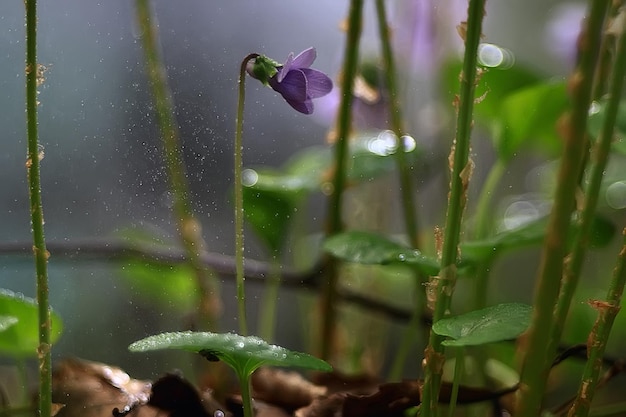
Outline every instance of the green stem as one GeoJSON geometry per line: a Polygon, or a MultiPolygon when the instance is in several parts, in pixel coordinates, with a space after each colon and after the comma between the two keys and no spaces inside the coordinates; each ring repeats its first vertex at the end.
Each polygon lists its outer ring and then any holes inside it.
{"type": "Polygon", "coordinates": [[[244,218],[243,195],[242,169],[243,163],[243,146],[242,142],[245,95],[245,88],[246,68],[249,61],[258,57],[258,54],[253,53],[246,56],[241,63],[238,84],[238,102],[235,135],[234,152],[235,212],[235,252],[236,286],[237,290],[239,330],[241,335],[247,335],[248,331],[247,325],[245,295],[244,256],[244,218]]]}
{"type": "MultiPolygon", "coordinates": [[[[396,137],[397,145],[397,149],[395,155],[398,167],[402,198],[403,210],[406,233],[413,248],[418,249],[420,246],[419,241],[418,224],[416,216],[414,186],[411,174],[411,169],[408,163],[404,149],[404,144],[401,139],[403,135],[403,126],[401,108],[397,85],[397,76],[391,44],[384,0],[376,0],[376,5],[379,31],[382,47],[384,70],[386,81],[386,85],[389,92],[390,100],[390,110],[391,126],[396,137]]],[[[420,282],[421,293],[424,294],[424,306],[425,304],[425,292],[420,282]]]]}
{"type": "Polygon", "coordinates": [[[30,208],[34,258],[36,270],[36,285],[37,289],[39,342],[38,352],[39,364],[39,417],[51,417],[51,346],[50,337],[51,325],[47,265],[49,254],[46,248],[44,233],[43,204],[41,194],[40,163],[40,152],[38,140],[37,101],[37,91],[38,83],[43,82],[43,68],[37,64],[37,0],[25,0],[26,20],[26,108],[28,147],[27,165],[27,173],[29,185],[30,208]]]}
{"type": "MultiPolygon", "coordinates": [[[[496,188],[501,179],[506,171],[507,163],[499,157],[491,168],[480,193],[476,207],[476,222],[474,230],[474,238],[478,240],[485,238],[490,235],[490,229],[492,225],[493,216],[491,211],[491,207],[496,188]]],[[[489,278],[489,271],[494,260],[490,258],[478,265],[474,279],[475,283],[474,288],[474,309],[478,310],[486,307],[487,301],[489,278]]]]}
{"type": "Polygon", "coordinates": [[[261,338],[269,342],[273,342],[276,322],[276,313],[278,302],[278,296],[281,280],[281,266],[277,253],[272,258],[268,280],[265,287],[265,293],[261,309],[259,325],[259,333],[261,338]]]}
{"type": "Polygon", "coordinates": [[[180,136],[174,114],[174,107],[166,77],[166,71],[159,53],[157,28],[153,23],[149,0],[136,0],[136,6],[138,22],[141,31],[147,71],[154,97],[157,121],[162,134],[164,153],[171,188],[174,198],[173,207],[182,241],[189,263],[194,271],[201,298],[200,303],[200,315],[207,320],[209,329],[215,329],[221,306],[217,289],[217,282],[210,272],[202,263],[200,256],[201,252],[205,250],[205,244],[201,236],[201,225],[194,216],[191,207],[189,187],[186,180],[187,176],[183,158],[180,136]]]}
{"type": "MultiPolygon", "coordinates": [[[[564,283],[559,301],[563,301],[557,306],[557,319],[565,319],[583,263],[584,248],[589,237],[593,215],[596,207],[603,175],[608,159],[623,86],[626,69],[626,31],[622,28],[618,38],[615,59],[609,83],[609,98],[602,130],[595,147],[595,160],[590,177],[588,188],[586,205],[583,211],[580,230],[576,240],[571,262],[567,264],[564,283]]],[[[626,240],[619,256],[618,262],[609,289],[606,302],[595,303],[594,307],[599,310],[599,316],[590,335],[588,346],[588,359],[577,397],[568,414],[569,417],[586,417],[589,413],[590,406],[598,384],[598,380],[602,367],[602,359],[613,322],[619,310],[626,277],[626,240]]],[[[621,12],[625,17],[626,12],[621,12]]]]}
{"type": "Polygon", "coordinates": [[[591,332],[587,345],[587,354],[588,358],[576,399],[568,413],[568,417],[587,417],[599,382],[600,374],[603,368],[603,357],[612,326],[620,308],[621,300],[626,282],[626,228],[623,232],[624,239],[623,243],[607,296],[606,301],[592,301],[591,305],[598,310],[599,315],[591,332]]]}
{"type": "Polygon", "coordinates": [[[458,347],[454,349],[456,349],[454,370],[453,383],[451,391],[450,401],[448,407],[448,417],[454,417],[458,396],[460,386],[461,378],[464,372],[464,347],[458,347]]]}
{"type": "MultiPolygon", "coordinates": [[[[412,178],[411,168],[408,164],[402,139],[403,133],[403,121],[397,83],[397,75],[391,43],[388,23],[384,0],[376,0],[377,20],[382,49],[386,86],[389,93],[391,126],[396,138],[396,162],[398,170],[405,227],[405,232],[413,249],[420,249],[419,234],[414,192],[415,188],[412,178]]],[[[409,326],[414,325],[419,326],[421,322],[420,317],[427,311],[427,299],[424,285],[427,281],[426,276],[415,271],[415,286],[416,302],[413,318],[409,326]]],[[[418,333],[408,327],[392,368],[391,376],[399,378],[410,348],[418,333]]]]}
{"type": "Polygon", "coordinates": [[[423,322],[422,319],[422,315],[418,313],[422,308],[414,309],[414,310],[410,320],[406,327],[406,329],[403,334],[400,344],[395,353],[395,356],[387,379],[390,381],[396,381],[401,379],[403,375],[404,367],[414,341],[423,322]]]}
{"type": "MultiPolygon", "coordinates": [[[[341,86],[342,93],[339,108],[337,132],[337,140],[335,145],[334,162],[335,169],[332,192],[328,201],[328,222],[327,237],[339,233],[343,229],[342,218],[343,196],[346,180],[346,162],[348,150],[348,143],[352,122],[353,84],[357,74],[359,46],[362,24],[363,0],[351,0],[348,21],[347,38],[345,47],[341,86]]],[[[337,311],[338,261],[330,258],[325,269],[326,281],[323,291],[322,308],[321,350],[320,354],[323,359],[329,359],[335,343],[335,330],[337,319],[337,311]]]]}
{"type": "MultiPolygon", "coordinates": [[[[472,116],[474,103],[477,66],[477,51],[480,41],[486,0],[470,0],[469,4],[463,67],[461,79],[456,133],[451,155],[452,170],[442,252],[440,274],[434,283],[436,300],[433,315],[433,322],[440,320],[449,310],[456,280],[456,267],[463,214],[466,203],[468,186],[472,168],[472,163],[469,159],[470,139],[473,120],[472,116]]],[[[425,379],[422,397],[422,416],[429,417],[436,417],[443,366],[445,359],[442,343],[443,337],[436,334],[431,330],[429,344],[425,353],[425,379]]]]}
{"type": "Polygon", "coordinates": [[[242,401],[243,413],[244,417],[254,417],[254,412],[252,404],[252,399],[250,383],[250,377],[245,374],[239,374],[238,377],[240,384],[242,401]]]}
{"type": "Polygon", "coordinates": [[[614,131],[626,69],[626,43],[624,39],[624,30],[619,37],[614,55],[615,61],[609,78],[607,107],[602,130],[593,147],[592,151],[593,159],[585,194],[585,202],[573,240],[573,248],[568,260],[565,264],[562,284],[555,313],[555,324],[551,340],[555,346],[560,339],[565,321],[580,277],[585,258],[586,251],[599,198],[602,181],[609,158],[614,131]]]}
{"type": "Polygon", "coordinates": [[[557,340],[553,340],[555,321],[554,313],[563,275],[565,251],[568,245],[568,235],[582,164],[587,147],[586,136],[586,126],[591,96],[591,92],[605,14],[608,6],[609,0],[592,0],[590,4],[590,12],[579,43],[580,50],[579,62],[570,82],[570,89],[572,96],[572,109],[561,121],[562,131],[565,137],[565,148],[559,171],[555,197],[547,229],[534,299],[534,312],[527,340],[528,349],[524,359],[517,401],[517,417],[534,417],[539,415],[548,375],[557,340]]]}

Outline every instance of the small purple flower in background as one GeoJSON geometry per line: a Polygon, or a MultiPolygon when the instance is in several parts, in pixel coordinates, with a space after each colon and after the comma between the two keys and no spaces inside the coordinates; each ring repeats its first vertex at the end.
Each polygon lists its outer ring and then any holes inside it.
{"type": "Polygon", "coordinates": [[[327,95],[332,89],[333,85],[331,79],[321,71],[310,68],[316,57],[316,48],[309,48],[294,57],[294,53],[290,53],[285,63],[281,65],[266,57],[262,56],[257,57],[254,62],[250,64],[247,70],[248,74],[264,83],[282,95],[289,105],[299,112],[306,114],[312,114],[314,109],[312,100],[327,95]]]}

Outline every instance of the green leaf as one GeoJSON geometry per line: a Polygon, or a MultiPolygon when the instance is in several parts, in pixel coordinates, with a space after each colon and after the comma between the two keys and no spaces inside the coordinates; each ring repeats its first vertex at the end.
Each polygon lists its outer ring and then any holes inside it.
{"type": "MultiPolygon", "coordinates": [[[[36,300],[24,296],[5,289],[0,289],[0,317],[5,317],[5,324],[13,321],[13,323],[8,325],[0,334],[0,354],[5,354],[14,357],[18,357],[33,356],[37,354],[37,349],[39,345],[39,336],[38,310],[36,300]],[[12,318],[16,320],[9,320],[12,318]]],[[[51,344],[57,341],[61,333],[62,329],[62,323],[60,317],[51,310],[51,344]]]]}
{"type": "MultiPolygon", "coordinates": [[[[622,154],[626,154],[626,100],[622,100],[619,105],[616,121],[614,128],[614,133],[615,139],[612,146],[614,150],[622,154]]],[[[590,134],[596,141],[599,137],[606,114],[607,99],[602,99],[594,108],[589,117],[588,124],[588,130],[590,134]]]]}
{"type": "Polygon", "coordinates": [[[557,156],[562,148],[562,141],[556,130],[557,121],[567,108],[569,103],[564,82],[546,82],[518,90],[504,98],[499,105],[499,109],[494,126],[496,131],[493,136],[496,141],[495,146],[501,158],[508,160],[523,148],[527,149],[531,147],[550,156],[557,156]]]}
{"type": "Polygon", "coordinates": [[[296,367],[321,371],[331,371],[332,367],[324,361],[307,354],[291,351],[279,346],[269,344],[260,338],[252,336],[246,337],[231,333],[191,332],[172,332],[151,336],[133,343],[129,346],[129,350],[135,352],[141,352],[168,349],[177,349],[186,350],[198,353],[210,360],[220,359],[233,368],[240,377],[247,377],[260,367],[265,365],[287,367],[296,367]]]}
{"type": "Polygon", "coordinates": [[[11,316],[2,316],[4,315],[0,316],[0,332],[2,332],[6,330],[18,322],[18,318],[11,316]]]}
{"type": "MultiPolygon", "coordinates": [[[[500,112],[503,99],[515,91],[534,84],[540,81],[540,77],[535,73],[519,65],[515,65],[507,69],[487,69],[480,77],[476,90],[476,97],[480,97],[477,102],[474,108],[474,114],[479,122],[489,125],[497,119],[500,112]]],[[[444,93],[448,95],[451,102],[454,96],[459,90],[459,79],[462,67],[462,63],[458,61],[454,61],[444,65],[443,72],[444,93]]]]}
{"type": "Polygon", "coordinates": [[[136,259],[130,259],[123,264],[120,276],[133,290],[139,297],[150,303],[155,303],[162,308],[185,312],[197,305],[198,297],[198,290],[193,270],[188,264],[168,265],[136,259]]]}
{"type": "Polygon", "coordinates": [[[389,264],[404,264],[416,267],[423,273],[430,276],[437,275],[439,270],[439,265],[436,260],[426,256],[418,251],[392,241],[382,236],[373,233],[360,231],[351,231],[335,235],[325,240],[323,245],[323,249],[339,259],[355,263],[384,265],[389,264]]]}
{"type": "MultiPolygon", "coordinates": [[[[461,244],[461,253],[464,261],[472,263],[486,260],[497,256],[505,251],[542,244],[545,235],[548,222],[548,217],[542,217],[516,228],[502,232],[482,240],[465,242],[461,244]]],[[[596,215],[593,220],[591,229],[590,244],[593,247],[602,247],[607,245],[615,235],[616,229],[615,225],[608,219],[600,215],[596,215]]],[[[576,226],[576,222],[572,222],[572,228],[576,226]]]]}
{"type": "Polygon", "coordinates": [[[246,169],[247,175],[254,177],[254,181],[244,185],[243,190],[244,213],[246,219],[257,234],[273,254],[279,253],[285,243],[293,216],[301,199],[310,188],[310,184],[307,178],[290,175],[284,175],[277,172],[265,169],[257,171],[246,169]]]}
{"type": "Polygon", "coordinates": [[[438,335],[450,337],[454,340],[446,340],[442,343],[447,346],[472,346],[514,339],[526,330],[531,322],[532,307],[528,305],[519,303],[508,303],[494,306],[453,317],[442,319],[433,324],[432,329],[438,335]]]}

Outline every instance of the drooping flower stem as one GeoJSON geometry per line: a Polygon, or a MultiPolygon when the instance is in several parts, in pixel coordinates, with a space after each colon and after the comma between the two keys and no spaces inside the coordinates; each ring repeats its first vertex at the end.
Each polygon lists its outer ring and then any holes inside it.
{"type": "Polygon", "coordinates": [[[234,150],[235,216],[235,251],[236,273],[236,282],[238,305],[238,312],[239,330],[241,335],[247,335],[247,323],[245,303],[244,270],[244,219],[242,169],[243,161],[242,155],[243,151],[242,137],[243,131],[243,121],[245,97],[245,89],[246,69],[248,62],[258,57],[258,54],[253,53],[246,56],[241,64],[238,83],[238,102],[236,122],[234,150]]]}
{"type": "Polygon", "coordinates": [[[565,145],[558,176],[558,181],[541,259],[534,299],[534,312],[527,340],[527,351],[524,359],[517,400],[517,417],[533,417],[539,414],[549,371],[557,340],[553,340],[555,323],[554,310],[556,306],[564,270],[565,249],[568,245],[568,233],[576,199],[576,193],[585,154],[587,150],[586,129],[588,113],[602,30],[607,8],[610,2],[606,0],[594,0],[589,2],[590,11],[579,40],[579,60],[569,85],[572,98],[572,109],[559,121],[565,145]]]}
{"type": "MultiPolygon", "coordinates": [[[[449,195],[439,276],[433,284],[436,299],[433,315],[433,322],[440,320],[449,309],[457,275],[456,267],[462,220],[473,163],[469,160],[470,138],[473,119],[472,115],[474,102],[477,66],[477,51],[480,41],[486,0],[469,0],[468,17],[465,35],[465,48],[457,115],[456,132],[450,159],[452,163],[449,195]]],[[[443,338],[431,331],[429,344],[425,353],[425,379],[422,397],[422,416],[433,417],[437,416],[437,409],[444,359],[443,338]]]]}
{"type": "MultiPolygon", "coordinates": [[[[391,126],[396,136],[397,146],[395,157],[398,170],[401,193],[401,198],[405,227],[405,232],[409,240],[410,245],[415,249],[420,249],[418,224],[415,203],[415,188],[405,153],[403,139],[403,120],[397,84],[397,75],[391,43],[386,10],[384,0],[376,0],[377,19],[383,59],[386,86],[389,93],[391,126]]],[[[401,377],[400,373],[407,358],[409,349],[417,333],[412,329],[408,329],[405,333],[391,369],[390,379],[394,380],[401,377]]],[[[414,317],[409,325],[419,325],[421,322],[420,318],[426,309],[425,277],[415,272],[415,287],[416,303],[414,311],[414,317]]]]}
{"type": "MultiPolygon", "coordinates": [[[[346,181],[346,162],[348,147],[348,143],[352,122],[353,85],[357,73],[359,52],[359,41],[361,33],[362,21],[363,0],[351,0],[348,19],[347,36],[344,55],[344,61],[341,76],[341,99],[338,111],[337,139],[335,144],[334,157],[334,175],[331,194],[328,201],[328,215],[327,236],[331,236],[341,231],[343,227],[342,223],[343,191],[346,181]]],[[[322,308],[321,350],[320,354],[322,359],[329,359],[334,345],[335,336],[338,275],[338,262],[332,258],[327,261],[325,270],[326,280],[323,291],[322,308]]]]}
{"type": "Polygon", "coordinates": [[[39,83],[43,81],[43,68],[37,64],[37,0],[25,0],[26,22],[26,105],[28,149],[26,164],[29,188],[30,207],[34,257],[35,262],[38,312],[39,345],[38,349],[39,367],[39,417],[51,417],[51,404],[52,389],[51,374],[51,350],[50,337],[51,325],[47,265],[49,254],[46,248],[44,233],[43,204],[41,194],[40,163],[40,152],[38,140],[37,99],[37,88],[39,83]]]}
{"type": "Polygon", "coordinates": [[[216,326],[221,307],[217,282],[210,272],[202,263],[200,257],[201,252],[205,250],[205,244],[201,235],[201,225],[194,216],[191,208],[190,195],[182,152],[182,146],[178,129],[174,114],[174,107],[166,78],[166,72],[159,53],[157,28],[153,23],[149,0],[136,0],[136,7],[138,23],[142,36],[143,48],[145,56],[147,74],[150,82],[155,103],[157,121],[162,135],[163,147],[169,182],[173,197],[173,208],[182,242],[188,261],[194,272],[200,295],[200,316],[208,322],[208,328],[214,330],[216,326]]]}

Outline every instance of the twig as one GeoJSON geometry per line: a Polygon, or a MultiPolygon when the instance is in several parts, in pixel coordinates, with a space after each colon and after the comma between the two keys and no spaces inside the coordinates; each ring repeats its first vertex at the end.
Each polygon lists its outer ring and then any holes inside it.
{"type": "Polygon", "coordinates": [[[136,0],[136,5],[138,24],[141,30],[141,35],[146,62],[147,74],[150,82],[155,103],[155,110],[161,134],[170,187],[174,197],[173,210],[178,227],[183,246],[187,254],[188,262],[194,271],[200,294],[200,305],[199,311],[202,317],[208,321],[208,328],[212,330],[216,328],[218,318],[221,308],[217,285],[200,260],[198,255],[204,248],[205,244],[201,236],[201,225],[194,216],[191,207],[189,187],[186,178],[186,171],[183,160],[181,140],[174,114],[174,106],[166,77],[166,71],[159,53],[158,42],[158,31],[152,20],[152,13],[149,0],[136,0]]]}
{"type": "Polygon", "coordinates": [[[51,407],[51,349],[50,338],[51,324],[47,265],[49,254],[46,248],[44,233],[44,227],[43,206],[41,194],[40,165],[40,152],[38,139],[37,100],[37,87],[43,80],[43,67],[37,64],[37,0],[25,0],[26,16],[26,106],[28,149],[28,155],[26,164],[28,177],[32,234],[32,250],[35,259],[37,293],[39,341],[38,351],[39,365],[39,417],[50,417],[52,412],[51,407]]]}
{"type": "MultiPolygon", "coordinates": [[[[477,52],[482,32],[482,25],[486,0],[469,0],[468,19],[465,25],[465,49],[459,97],[455,138],[450,156],[451,168],[450,188],[446,218],[440,272],[435,284],[435,304],[432,322],[437,322],[449,310],[457,276],[456,268],[463,215],[467,199],[467,192],[473,164],[469,159],[470,139],[473,120],[477,66],[477,52]]],[[[442,343],[444,337],[431,331],[429,343],[424,356],[425,381],[424,385],[422,415],[426,417],[437,417],[437,406],[445,358],[442,343]]]]}
{"type": "MultiPolygon", "coordinates": [[[[342,222],[343,192],[346,182],[347,170],[348,139],[351,132],[352,118],[352,109],[354,82],[357,72],[359,52],[359,43],[362,25],[363,0],[351,0],[349,11],[348,24],[341,84],[341,100],[338,111],[337,140],[335,144],[333,190],[328,201],[328,220],[327,237],[342,232],[343,226],[342,222]]],[[[325,268],[326,280],[322,296],[321,344],[320,349],[320,355],[322,359],[330,359],[335,343],[335,335],[337,319],[336,310],[336,305],[339,269],[338,260],[329,257],[325,268]]]]}

